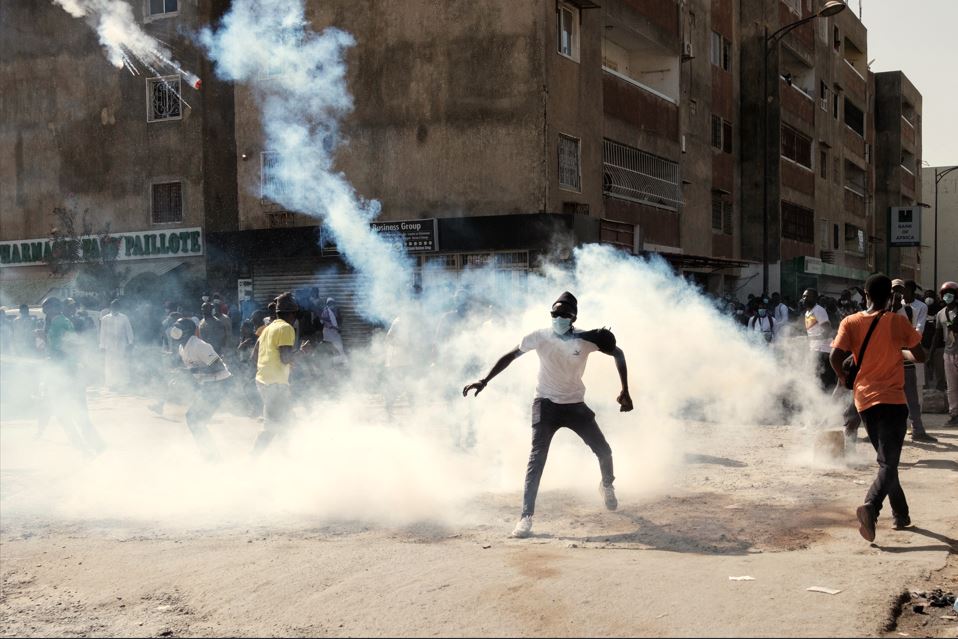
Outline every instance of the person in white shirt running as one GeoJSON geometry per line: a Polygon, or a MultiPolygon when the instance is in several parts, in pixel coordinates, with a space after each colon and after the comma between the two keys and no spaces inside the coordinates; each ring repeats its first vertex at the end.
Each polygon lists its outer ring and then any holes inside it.
{"type": "Polygon", "coordinates": [[[616,510],[617,502],[613,486],[614,477],[611,449],[595,420],[595,414],[584,402],[585,387],[582,378],[589,353],[600,351],[614,358],[620,379],[622,389],[617,399],[622,412],[632,411],[633,405],[628,389],[626,359],[609,329],[582,331],[572,327],[577,317],[577,300],[570,292],[564,292],[551,307],[552,327],[535,331],[525,336],[517,348],[501,357],[486,377],[465,387],[463,391],[464,398],[471,389],[478,395],[491,380],[522,354],[535,350],[541,363],[532,411],[532,447],[527,467],[521,516],[512,533],[513,537],[528,537],[531,533],[536,497],[552,439],[559,428],[568,427],[579,435],[598,457],[602,478],[599,489],[608,510],[616,510]]]}
{"type": "Polygon", "coordinates": [[[197,336],[197,325],[189,318],[181,318],[176,321],[170,330],[170,337],[178,346],[178,353],[185,367],[197,385],[195,398],[186,414],[187,424],[201,453],[209,461],[216,461],[219,457],[207,425],[226,393],[225,385],[231,374],[211,344],[204,341],[197,336]]]}

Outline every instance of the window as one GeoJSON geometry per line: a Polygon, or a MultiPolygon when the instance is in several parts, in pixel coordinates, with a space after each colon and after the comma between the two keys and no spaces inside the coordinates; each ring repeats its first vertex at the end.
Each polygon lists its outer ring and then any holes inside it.
{"type": "Polygon", "coordinates": [[[860,136],[864,137],[864,113],[854,103],[850,101],[848,97],[844,98],[844,117],[846,125],[860,136]]]}
{"type": "Polygon", "coordinates": [[[781,155],[786,158],[808,168],[812,168],[811,155],[811,139],[802,134],[796,130],[786,125],[782,125],[782,143],[781,155]]]}
{"type": "Polygon", "coordinates": [[[833,118],[837,120],[839,119],[839,113],[840,97],[837,92],[833,94],[833,118]]]}
{"type": "Polygon", "coordinates": [[[557,13],[558,45],[558,52],[563,55],[577,61],[579,60],[579,9],[564,3],[559,3],[557,13]]]}
{"type": "Polygon", "coordinates": [[[827,151],[823,149],[820,152],[820,177],[827,180],[827,170],[828,166],[827,155],[827,151]]]}
{"type": "Polygon", "coordinates": [[[712,192],[712,198],[711,219],[713,231],[721,232],[728,235],[732,235],[732,204],[724,198],[720,192],[712,192]]]}
{"type": "Polygon", "coordinates": [[[846,223],[844,226],[844,237],[845,251],[861,255],[865,255],[865,234],[864,229],[855,225],[846,223]]]}
{"type": "Polygon", "coordinates": [[[283,177],[281,173],[281,156],[277,153],[269,153],[265,152],[261,154],[261,198],[265,201],[282,202],[290,193],[289,184],[283,177]]]}
{"type": "Polygon", "coordinates": [[[681,182],[679,178],[678,163],[614,141],[606,139],[603,143],[603,193],[608,196],[631,201],[646,203],[676,211],[682,203],[681,194],[681,182]]]}
{"type": "Polygon", "coordinates": [[[558,163],[559,185],[562,187],[578,191],[580,190],[580,141],[576,138],[560,134],[558,141],[558,163]]]}
{"type": "Polygon", "coordinates": [[[716,115],[712,113],[711,120],[711,143],[713,147],[727,153],[731,153],[732,149],[733,139],[732,124],[716,115]]]}
{"type": "Polygon", "coordinates": [[[832,246],[833,250],[839,250],[839,236],[840,228],[838,223],[832,225],[833,227],[833,242],[832,246]]]}
{"type": "Polygon", "coordinates": [[[151,219],[153,224],[166,224],[179,223],[183,221],[183,209],[182,182],[154,183],[151,188],[151,219]]]}
{"type": "Polygon", "coordinates": [[[148,78],[147,83],[147,108],[148,122],[181,119],[182,113],[180,94],[180,80],[178,75],[158,78],[148,78]]]}
{"type": "Polygon", "coordinates": [[[833,28],[833,47],[834,51],[839,52],[841,48],[842,40],[840,30],[836,24],[833,28]]]}
{"type": "Polygon", "coordinates": [[[722,65],[723,70],[727,71],[731,71],[731,58],[732,54],[731,49],[731,42],[727,39],[722,38],[722,65]]]}
{"type": "Polygon", "coordinates": [[[782,224],[782,237],[784,238],[806,243],[812,243],[814,238],[814,213],[812,210],[790,202],[782,200],[781,204],[782,224]]]}
{"type": "Polygon", "coordinates": [[[148,0],[148,14],[150,17],[171,15],[177,13],[178,9],[178,0],[148,0]]]}
{"type": "Polygon", "coordinates": [[[712,30],[710,37],[710,61],[713,66],[721,66],[722,62],[722,55],[723,37],[718,33],[712,30]]]}
{"type": "Polygon", "coordinates": [[[819,94],[821,111],[828,112],[829,102],[828,98],[829,96],[829,89],[824,81],[820,81],[819,94]]]}

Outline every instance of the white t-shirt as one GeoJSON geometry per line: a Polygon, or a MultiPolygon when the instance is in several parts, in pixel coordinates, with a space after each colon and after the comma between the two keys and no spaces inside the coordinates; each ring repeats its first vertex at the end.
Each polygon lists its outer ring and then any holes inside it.
{"type": "MultiPolygon", "coordinates": [[[[212,346],[194,335],[183,345],[179,346],[179,354],[185,366],[189,368],[207,367],[220,358],[212,346]]],[[[194,373],[195,378],[201,382],[208,382],[219,381],[229,378],[231,374],[223,363],[223,369],[213,373],[194,373]]]]}
{"type": "Polygon", "coordinates": [[[535,397],[547,399],[558,404],[567,404],[584,402],[585,388],[582,379],[589,353],[599,350],[595,344],[577,337],[582,331],[573,329],[573,336],[566,339],[560,337],[550,328],[535,331],[523,337],[518,349],[523,352],[536,351],[540,361],[535,397]]]}
{"type": "Polygon", "coordinates": [[[827,337],[823,324],[830,322],[828,315],[824,308],[817,304],[810,310],[806,310],[804,318],[810,351],[831,352],[830,341],[827,337]]]}
{"type": "Polygon", "coordinates": [[[916,298],[909,306],[912,308],[912,324],[917,331],[922,334],[924,333],[926,323],[928,315],[928,306],[922,301],[916,298]]]}

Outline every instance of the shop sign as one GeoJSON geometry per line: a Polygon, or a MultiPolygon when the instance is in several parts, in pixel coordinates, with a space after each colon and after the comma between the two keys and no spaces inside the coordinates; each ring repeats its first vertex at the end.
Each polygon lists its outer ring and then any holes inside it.
{"type": "MultiPolygon", "coordinates": [[[[434,218],[428,219],[400,221],[370,222],[370,228],[380,234],[386,241],[399,245],[408,253],[438,252],[438,221],[434,218]]],[[[325,227],[321,227],[321,249],[323,254],[337,254],[338,250],[332,239],[326,232],[325,227]]]]}
{"type": "Polygon", "coordinates": [[[914,246],[921,246],[921,231],[920,227],[921,217],[921,207],[891,207],[889,211],[889,246],[901,247],[914,246]]]}
{"type": "Polygon", "coordinates": [[[110,234],[106,236],[84,236],[75,240],[52,240],[48,238],[0,242],[0,267],[38,265],[58,260],[62,255],[79,254],[81,261],[112,260],[120,261],[146,259],[171,256],[176,257],[199,256],[204,255],[204,244],[202,228],[192,228],[110,234]],[[70,251],[69,242],[79,243],[78,251],[70,251]]]}

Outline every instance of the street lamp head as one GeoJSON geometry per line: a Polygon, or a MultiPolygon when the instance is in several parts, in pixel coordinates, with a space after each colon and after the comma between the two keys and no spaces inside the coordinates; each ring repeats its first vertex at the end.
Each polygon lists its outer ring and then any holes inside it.
{"type": "Polygon", "coordinates": [[[833,16],[839,13],[845,9],[847,5],[842,0],[828,0],[817,14],[818,17],[824,18],[833,16]]]}

